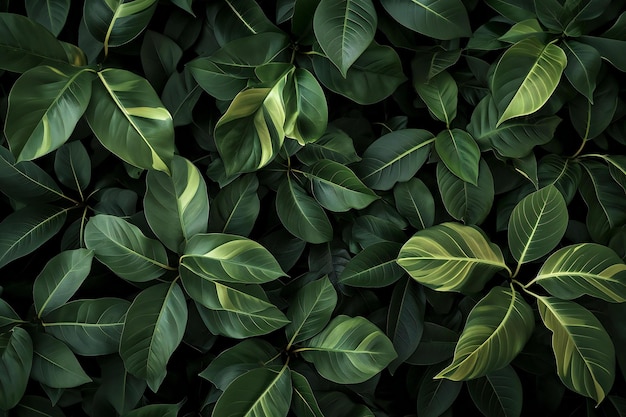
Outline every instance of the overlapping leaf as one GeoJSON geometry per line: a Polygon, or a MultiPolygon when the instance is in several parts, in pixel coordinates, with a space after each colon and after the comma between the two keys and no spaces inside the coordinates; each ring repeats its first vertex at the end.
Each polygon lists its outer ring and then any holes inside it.
{"type": "Polygon", "coordinates": [[[300,289],[291,303],[287,313],[287,318],[291,321],[285,328],[286,335],[290,345],[298,343],[308,339],[314,336],[318,333],[327,325],[336,306],[338,297],[336,292],[328,277],[325,277],[307,284],[300,289]]]}
{"type": "Polygon", "coordinates": [[[426,104],[429,110],[434,117],[439,120],[446,123],[447,128],[456,116],[457,111],[458,93],[457,85],[453,77],[448,72],[444,71],[425,82],[414,81],[414,86],[418,94],[426,104]]]}
{"type": "Polygon", "coordinates": [[[476,186],[478,181],[480,161],[480,149],[470,134],[460,129],[449,129],[443,131],[435,137],[435,148],[439,156],[449,170],[462,180],[476,186]]]}
{"type": "Polygon", "coordinates": [[[245,236],[249,235],[256,221],[260,211],[260,201],[257,192],[260,183],[254,174],[250,174],[238,178],[228,185],[223,187],[212,202],[209,218],[209,226],[211,231],[245,236]]]}
{"type": "Polygon", "coordinates": [[[504,368],[491,372],[485,376],[467,382],[468,390],[473,401],[477,407],[485,416],[494,417],[520,417],[522,410],[523,399],[522,397],[523,389],[522,384],[514,368],[509,365],[504,368]]]}
{"type": "Polygon", "coordinates": [[[373,288],[383,287],[391,284],[398,280],[404,273],[403,269],[399,267],[396,261],[401,247],[400,243],[390,242],[379,242],[366,247],[347,263],[339,277],[339,282],[346,285],[358,287],[373,288]]]}
{"type": "Polygon", "coordinates": [[[396,184],[393,189],[393,192],[396,208],[400,214],[406,218],[411,225],[417,229],[424,229],[433,225],[435,217],[435,204],[433,196],[427,186],[419,178],[411,178],[409,181],[396,184]]]}
{"type": "Polygon", "coordinates": [[[93,381],[85,372],[73,352],[62,342],[50,335],[43,333],[36,333],[33,337],[33,342],[34,354],[31,372],[31,378],[52,388],[73,388],[93,381]]]}
{"type": "Polygon", "coordinates": [[[0,369],[2,369],[2,378],[0,378],[0,410],[8,410],[15,407],[25,393],[31,370],[33,358],[33,346],[31,338],[26,330],[16,326],[11,332],[5,333],[0,333],[0,369]]]}
{"type": "Polygon", "coordinates": [[[387,12],[397,21],[404,26],[421,34],[438,39],[446,40],[469,36],[471,33],[467,12],[462,1],[458,0],[383,0],[381,3],[387,12]]]}

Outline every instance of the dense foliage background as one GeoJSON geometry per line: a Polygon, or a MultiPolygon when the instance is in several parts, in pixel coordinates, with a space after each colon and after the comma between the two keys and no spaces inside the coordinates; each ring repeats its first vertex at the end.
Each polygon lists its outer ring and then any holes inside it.
{"type": "Polygon", "coordinates": [[[626,416],[626,153],[626,126],[623,78],[626,67],[626,15],[623,0],[110,0],[0,0],[0,219],[0,416],[270,416],[325,417],[486,415],[626,416]]]}

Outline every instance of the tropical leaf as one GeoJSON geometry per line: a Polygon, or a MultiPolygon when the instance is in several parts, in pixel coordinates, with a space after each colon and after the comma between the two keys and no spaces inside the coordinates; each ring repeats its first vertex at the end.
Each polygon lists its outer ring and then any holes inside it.
{"type": "Polygon", "coordinates": [[[498,271],[504,269],[508,270],[501,251],[496,245],[488,241],[482,233],[477,228],[454,223],[444,223],[419,231],[404,244],[398,256],[398,264],[406,270],[413,279],[430,288],[440,291],[457,291],[471,293],[480,291],[488,280],[498,271]]]}
{"type": "Polygon", "coordinates": [[[387,286],[392,284],[401,278],[404,273],[403,269],[397,264],[396,260],[402,244],[391,242],[379,242],[366,247],[347,263],[344,268],[339,277],[339,283],[350,286],[370,288],[378,288],[387,286]]]}
{"type": "Polygon", "coordinates": [[[136,407],[144,393],[147,385],[145,381],[134,376],[127,371],[121,358],[117,355],[109,355],[101,361],[102,376],[102,380],[100,388],[102,395],[114,408],[119,414],[124,415],[136,407]]]}
{"type": "Polygon", "coordinates": [[[324,92],[317,80],[310,72],[302,68],[296,68],[284,91],[285,106],[287,114],[285,125],[285,135],[296,140],[302,145],[315,141],[321,137],[326,130],[328,118],[328,107],[324,92]]]}
{"type": "Polygon", "coordinates": [[[69,13],[70,5],[70,0],[51,1],[49,0],[25,0],[25,5],[28,17],[40,24],[50,31],[54,36],[58,36],[65,25],[69,13]]]}
{"type": "Polygon", "coordinates": [[[442,379],[433,379],[437,375],[438,369],[435,365],[427,368],[423,376],[419,385],[417,396],[417,410],[420,416],[427,417],[438,417],[443,414],[446,410],[450,408],[457,398],[463,386],[461,382],[442,379]]]}
{"type": "Polygon", "coordinates": [[[568,107],[571,122],[579,135],[584,141],[595,138],[602,134],[611,123],[616,112],[618,104],[618,82],[614,77],[608,76],[604,76],[598,83],[597,87],[594,91],[591,101],[582,96],[578,96],[570,102],[568,107]]]}
{"type": "Polygon", "coordinates": [[[458,381],[474,379],[498,370],[508,365],[522,349],[532,334],[535,320],[532,309],[514,288],[494,287],[471,311],[457,345],[452,363],[438,374],[435,378],[445,378],[458,381]]]}
{"type": "Polygon", "coordinates": [[[492,8],[503,16],[513,21],[517,22],[535,17],[533,4],[529,4],[524,0],[486,0],[485,2],[492,8]]]}
{"type": "Polygon", "coordinates": [[[492,417],[518,417],[521,415],[523,399],[522,396],[523,389],[522,384],[515,370],[510,366],[505,367],[492,372],[483,377],[467,381],[468,390],[473,401],[477,407],[485,416],[492,417]]]}
{"type": "Polygon", "coordinates": [[[601,65],[601,57],[599,52],[593,47],[573,40],[563,42],[564,49],[567,59],[567,65],[564,71],[565,75],[575,89],[586,97],[589,101],[593,103],[593,94],[596,87],[597,78],[601,65]]]}
{"type": "Polygon", "coordinates": [[[315,162],[322,159],[329,159],[344,164],[360,161],[361,159],[356,152],[352,138],[347,133],[329,124],[325,133],[317,141],[308,143],[295,155],[301,162],[307,165],[311,165],[315,162]]]}
{"type": "Polygon", "coordinates": [[[424,229],[433,225],[435,217],[435,204],[433,196],[427,186],[419,178],[411,178],[409,181],[396,184],[393,189],[395,204],[398,213],[405,217],[412,226],[419,230],[424,229]]]}
{"type": "Polygon", "coordinates": [[[480,161],[480,149],[470,134],[460,129],[449,129],[443,131],[435,137],[435,148],[438,154],[450,172],[454,174],[462,180],[476,186],[478,185],[478,181],[480,161]]]}
{"type": "Polygon", "coordinates": [[[225,0],[222,4],[222,6],[215,17],[215,36],[220,46],[237,39],[266,32],[281,32],[265,15],[262,9],[256,1],[252,0],[225,0]]]}
{"type": "Polygon", "coordinates": [[[18,324],[25,323],[15,311],[7,302],[0,298],[0,333],[4,333],[9,331],[18,324]]]}
{"type": "Polygon", "coordinates": [[[437,39],[446,40],[470,36],[471,32],[468,15],[463,2],[459,0],[382,0],[381,2],[386,11],[399,23],[408,28],[421,34],[437,39]]]}
{"type": "Polygon", "coordinates": [[[65,144],[55,153],[54,170],[57,177],[62,184],[81,193],[89,184],[91,180],[91,161],[86,149],[80,141],[74,141],[65,144]]]}
{"type": "Polygon", "coordinates": [[[431,114],[437,119],[445,123],[448,128],[456,116],[457,111],[458,93],[457,85],[453,77],[448,72],[444,71],[429,79],[427,82],[420,82],[416,79],[413,85],[420,97],[426,104],[431,114]]]}
{"type": "Polygon", "coordinates": [[[538,167],[538,174],[539,186],[543,188],[551,184],[555,186],[562,194],[565,200],[566,204],[569,204],[577,193],[582,173],[580,165],[568,159],[562,158],[556,155],[548,155],[540,160],[538,167]]]}
{"type": "Polygon", "coordinates": [[[257,192],[259,186],[259,182],[255,174],[249,174],[238,178],[228,185],[221,189],[211,204],[211,209],[209,217],[209,227],[211,231],[246,236],[250,234],[260,212],[260,201],[257,192]]]}
{"type": "Polygon", "coordinates": [[[322,330],[328,323],[337,304],[337,294],[333,286],[327,276],[309,283],[304,286],[297,292],[288,309],[286,315],[290,322],[285,328],[285,332],[287,337],[289,346],[299,343],[314,336],[322,330]]]}
{"type": "Polygon", "coordinates": [[[319,407],[317,400],[307,379],[301,374],[292,370],[291,373],[293,393],[292,396],[291,410],[295,413],[297,417],[324,417],[319,407]]]}
{"type": "Polygon", "coordinates": [[[545,41],[547,38],[546,34],[540,24],[538,20],[533,18],[521,21],[512,26],[507,32],[498,38],[499,41],[510,43],[516,43],[527,38],[534,37],[541,41],[545,41]]]}
{"type": "Polygon", "coordinates": [[[570,389],[580,394],[594,399],[599,405],[611,388],[615,377],[615,352],[613,343],[604,328],[593,314],[583,307],[571,301],[561,300],[554,297],[537,297],[539,312],[544,323],[553,333],[552,344],[556,360],[558,374],[562,382],[570,389]]]}
{"type": "Polygon", "coordinates": [[[176,72],[176,68],[183,54],[182,48],[172,39],[155,31],[147,30],[144,36],[140,52],[142,66],[146,77],[157,91],[162,91],[169,77],[176,72]]]}
{"type": "Polygon", "coordinates": [[[183,403],[177,404],[151,404],[141,407],[135,409],[124,415],[124,417],[177,417],[183,403]]]}
{"type": "Polygon", "coordinates": [[[44,333],[36,333],[32,336],[34,353],[32,367],[30,377],[35,380],[52,388],[73,388],[93,381],[85,372],[74,354],[65,344],[52,336],[44,333]]]}
{"type": "Polygon", "coordinates": [[[16,406],[20,401],[25,393],[28,382],[33,360],[33,346],[31,338],[25,329],[16,327],[9,332],[5,333],[0,333],[0,368],[3,376],[0,380],[0,410],[8,410],[16,406]]]}
{"type": "Polygon", "coordinates": [[[41,416],[60,417],[66,417],[59,407],[52,406],[49,398],[30,395],[25,395],[20,402],[15,408],[15,410],[17,417],[37,417],[41,416]]]}

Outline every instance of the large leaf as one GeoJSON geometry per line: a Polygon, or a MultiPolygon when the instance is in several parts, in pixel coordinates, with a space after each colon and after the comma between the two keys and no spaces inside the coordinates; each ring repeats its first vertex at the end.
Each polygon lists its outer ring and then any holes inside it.
{"type": "Polygon", "coordinates": [[[496,245],[488,241],[482,233],[476,228],[455,223],[444,223],[419,231],[408,240],[399,253],[397,262],[418,282],[430,288],[440,291],[457,291],[473,293],[481,290],[489,279],[498,271],[507,268],[501,251],[496,245]]]}
{"type": "Polygon", "coordinates": [[[209,219],[209,226],[211,231],[247,236],[252,231],[260,211],[260,200],[257,191],[259,187],[259,182],[257,178],[253,173],[240,177],[221,189],[211,204],[211,209],[209,219]]]}
{"type": "Polygon", "coordinates": [[[26,0],[25,3],[27,13],[29,18],[39,23],[51,32],[53,35],[58,36],[65,24],[68,16],[71,2],[70,0],[60,0],[55,1],[47,0],[26,0]]]}
{"type": "Polygon", "coordinates": [[[458,93],[458,87],[453,77],[448,72],[444,71],[429,79],[426,83],[415,79],[414,86],[421,99],[425,102],[431,114],[437,119],[445,123],[449,129],[451,122],[455,119],[457,111],[458,93]]]}
{"type": "Polygon", "coordinates": [[[432,38],[446,40],[470,36],[471,32],[468,15],[462,0],[382,0],[381,2],[386,11],[397,21],[404,26],[414,31],[432,38]]]}
{"type": "Polygon", "coordinates": [[[557,372],[562,382],[570,389],[580,394],[594,399],[599,403],[603,400],[611,388],[615,377],[615,352],[613,344],[609,336],[596,317],[589,311],[583,307],[571,301],[567,301],[552,297],[538,297],[538,308],[544,324],[553,332],[552,343],[557,365],[557,372]]]}
{"type": "Polygon", "coordinates": [[[54,256],[51,260],[47,262],[42,271],[35,280],[33,286],[33,297],[35,310],[39,318],[61,306],[67,302],[75,293],[87,277],[91,269],[92,260],[94,255],[93,251],[82,248],[79,249],[64,251],[54,256]]]}
{"type": "Polygon", "coordinates": [[[161,242],[174,252],[180,252],[181,248],[193,235],[207,231],[209,212],[209,203],[206,185],[201,173],[189,160],[179,156],[174,156],[171,165],[171,175],[158,171],[149,171],[146,177],[146,192],[144,198],[144,212],[149,225],[161,242]]]}
{"type": "Polygon", "coordinates": [[[392,343],[382,331],[370,322],[362,317],[349,317],[342,314],[333,319],[323,331],[305,343],[303,348],[299,349],[304,359],[314,364],[318,372],[325,378],[331,381],[342,384],[355,383],[366,381],[384,369],[397,356],[392,343]]]}
{"type": "Polygon", "coordinates": [[[400,279],[404,272],[398,265],[396,261],[401,247],[400,243],[390,242],[379,242],[366,247],[347,263],[344,268],[339,277],[339,282],[345,285],[369,288],[378,288],[390,285],[400,279]]]}
{"type": "Polygon", "coordinates": [[[537,275],[532,281],[542,286],[552,295],[561,299],[571,300],[586,295],[597,297],[609,302],[626,302],[626,266],[621,259],[612,249],[602,245],[591,243],[583,243],[565,247],[552,254],[544,263],[537,275]]]}
{"type": "Polygon", "coordinates": [[[146,77],[157,91],[162,91],[165,84],[172,74],[176,72],[176,68],[183,54],[182,48],[172,39],[155,31],[148,30],[143,38],[140,54],[143,69],[146,77]]]}
{"type": "Polygon", "coordinates": [[[377,139],[364,151],[362,161],[356,165],[355,170],[365,185],[377,190],[390,190],[398,181],[406,181],[412,178],[422,165],[426,162],[431,146],[435,139],[431,133],[425,130],[417,129],[405,129],[389,133],[377,139]]]}
{"type": "Polygon", "coordinates": [[[324,92],[318,81],[309,71],[302,68],[297,68],[288,82],[285,87],[284,96],[287,115],[285,126],[285,135],[296,140],[302,145],[313,142],[320,138],[326,130],[328,118],[328,107],[324,92]]]}
{"type": "Polygon", "coordinates": [[[460,129],[447,129],[437,135],[435,141],[435,148],[438,154],[450,172],[454,174],[462,180],[476,186],[478,181],[480,161],[480,149],[470,134],[460,129]]]}
{"type": "Polygon", "coordinates": [[[30,376],[34,380],[53,388],[73,388],[93,381],[85,372],[72,351],[62,342],[50,335],[43,333],[35,333],[33,337],[34,354],[32,367],[30,376]]]}
{"type": "Polygon", "coordinates": [[[520,201],[513,210],[508,223],[508,244],[514,258],[521,264],[538,259],[550,252],[561,240],[567,228],[568,220],[567,206],[562,195],[555,186],[549,185],[537,191],[532,193],[520,201]]]}
{"type": "Polygon", "coordinates": [[[550,97],[558,85],[567,61],[564,51],[559,47],[552,43],[545,45],[535,38],[531,37],[523,40],[515,44],[504,53],[496,65],[491,84],[491,90],[500,115],[497,126],[509,119],[533,113],[543,106],[550,97]]]}
{"type": "Polygon", "coordinates": [[[368,47],[373,40],[377,25],[377,13],[371,0],[321,0],[315,11],[313,22],[313,26],[316,38],[326,55],[340,71],[345,78],[348,69],[368,47]]]}
{"type": "Polygon", "coordinates": [[[417,394],[417,411],[421,417],[440,417],[445,411],[451,407],[457,398],[463,386],[461,382],[442,379],[433,379],[437,374],[438,369],[435,365],[427,368],[420,382],[417,394]]]}
{"type": "Polygon", "coordinates": [[[166,250],[159,241],[146,237],[137,226],[127,222],[119,217],[101,214],[90,218],[86,226],[84,239],[87,248],[93,250],[97,259],[106,265],[117,275],[130,281],[143,282],[158,278],[171,268],[167,264],[168,260],[166,250]]]}
{"type": "Polygon", "coordinates": [[[167,371],[166,366],[170,357],[181,342],[187,322],[188,312],[184,294],[177,282],[163,283],[151,286],[139,293],[128,310],[119,345],[120,354],[128,371],[139,378],[145,379],[153,392],[157,391],[166,376],[167,371]]]}
{"type": "Polygon", "coordinates": [[[59,231],[63,225],[67,216],[67,210],[48,205],[31,206],[23,208],[5,217],[0,224],[0,268],[12,261],[28,254],[34,251],[55,235],[59,231]]]}
{"type": "Polygon", "coordinates": [[[174,151],[174,131],[172,118],[147,80],[129,71],[112,68],[98,72],[98,79],[93,83],[91,100],[85,114],[87,121],[99,140],[106,148],[126,162],[139,168],[160,170],[169,173],[169,167],[174,151]]]}
{"type": "Polygon", "coordinates": [[[584,95],[589,101],[593,102],[593,93],[596,87],[597,78],[601,65],[601,57],[599,52],[594,48],[583,43],[572,40],[563,43],[564,49],[567,59],[567,65],[564,72],[567,78],[577,91],[584,95]]]}
{"type": "Polygon", "coordinates": [[[535,319],[531,308],[524,300],[521,294],[517,292],[512,288],[494,287],[471,311],[457,345],[452,363],[438,374],[437,378],[446,378],[459,381],[472,379],[484,376],[505,366],[521,351],[533,332],[535,319]]]}
{"type": "Polygon", "coordinates": [[[266,416],[285,417],[288,413],[292,395],[291,373],[288,366],[277,369],[263,368],[252,370],[242,375],[233,381],[219,398],[212,413],[212,417],[239,417],[266,416]]]}
{"type": "Polygon", "coordinates": [[[0,379],[0,410],[7,410],[16,406],[24,395],[30,375],[33,358],[33,346],[30,335],[23,328],[17,327],[9,332],[0,334],[0,374],[3,376],[0,379]]]}
{"type": "Polygon", "coordinates": [[[433,225],[435,217],[435,204],[433,196],[427,186],[419,178],[411,178],[409,181],[396,184],[393,189],[393,192],[396,208],[401,215],[404,216],[413,227],[419,230],[424,229],[433,225]]]}
{"type": "Polygon", "coordinates": [[[519,417],[521,414],[523,401],[522,394],[522,384],[515,370],[510,365],[503,368],[492,372],[485,376],[467,382],[468,391],[474,403],[483,414],[488,417],[519,417]]]}

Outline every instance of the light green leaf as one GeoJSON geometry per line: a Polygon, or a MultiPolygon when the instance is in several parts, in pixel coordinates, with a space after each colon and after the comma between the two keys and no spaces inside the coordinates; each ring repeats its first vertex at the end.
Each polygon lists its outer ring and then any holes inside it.
{"type": "Polygon", "coordinates": [[[457,345],[452,363],[438,374],[436,378],[445,378],[458,381],[463,380],[468,380],[484,376],[509,364],[522,349],[532,334],[535,320],[532,309],[524,300],[521,295],[512,288],[494,287],[471,311],[457,345]]]}
{"type": "Polygon", "coordinates": [[[209,227],[211,231],[245,236],[249,235],[254,226],[260,211],[260,200],[257,191],[259,187],[259,182],[255,174],[249,174],[240,177],[221,189],[211,204],[211,209],[209,217],[209,227]]]}
{"type": "Polygon", "coordinates": [[[9,333],[0,333],[0,368],[2,371],[2,378],[0,378],[0,410],[8,410],[16,406],[20,401],[26,390],[32,365],[33,357],[33,345],[31,339],[27,331],[19,327],[15,327],[9,333]]]}
{"type": "Polygon", "coordinates": [[[347,263],[339,276],[339,283],[350,286],[369,288],[378,288],[388,286],[400,279],[404,273],[403,269],[399,267],[396,261],[401,247],[400,243],[390,242],[379,242],[366,247],[347,263]]]}
{"type": "Polygon", "coordinates": [[[291,374],[293,391],[292,398],[291,408],[297,417],[324,417],[319,407],[317,400],[307,379],[301,374],[292,370],[291,374]]]}
{"type": "Polygon", "coordinates": [[[435,204],[433,196],[427,186],[419,178],[411,178],[409,181],[396,184],[393,189],[393,193],[395,202],[395,206],[399,213],[406,218],[413,227],[419,230],[424,229],[433,225],[435,217],[435,204]]]}
{"type": "Polygon", "coordinates": [[[38,319],[66,303],[75,293],[87,277],[91,269],[92,261],[94,254],[92,250],[82,248],[74,250],[69,250],[61,252],[48,261],[41,272],[34,281],[33,288],[33,297],[35,309],[38,319]]]}
{"type": "Polygon", "coordinates": [[[333,64],[338,68],[342,75],[346,77],[349,68],[367,48],[373,40],[377,25],[377,15],[374,5],[371,0],[321,0],[316,9],[313,20],[313,26],[316,37],[322,49],[333,64]]]}
{"type": "Polygon", "coordinates": [[[483,377],[467,381],[467,388],[474,403],[477,407],[485,416],[492,417],[519,417],[521,414],[523,401],[522,394],[523,391],[521,382],[513,367],[507,366],[504,368],[491,372],[483,377]]]}
{"type": "Polygon", "coordinates": [[[187,241],[193,236],[207,231],[209,212],[209,203],[206,184],[202,175],[196,166],[185,158],[176,155],[172,160],[171,167],[171,176],[159,171],[149,171],[146,177],[146,192],[144,198],[144,212],[148,223],[155,234],[163,244],[171,250],[178,253],[187,241]]]}
{"type": "Polygon", "coordinates": [[[262,416],[283,417],[287,416],[292,396],[291,372],[286,365],[279,369],[263,368],[252,370],[242,375],[233,381],[219,398],[212,413],[212,417],[243,417],[262,416]]]}
{"type": "Polygon", "coordinates": [[[168,283],[162,283],[151,286],[139,293],[132,303],[127,313],[125,324],[122,331],[119,349],[126,369],[135,376],[146,380],[151,390],[156,392],[165,378],[167,371],[166,367],[169,359],[182,340],[187,322],[188,312],[184,294],[177,282],[168,283]]]}
{"type": "Polygon", "coordinates": [[[469,37],[471,32],[468,15],[462,0],[382,0],[381,2],[386,11],[398,22],[404,26],[423,35],[437,39],[447,40],[462,37],[469,37]]]}
{"type": "Polygon", "coordinates": [[[87,248],[93,250],[97,259],[108,267],[117,275],[130,281],[139,282],[144,282],[161,277],[169,268],[166,250],[159,241],[146,237],[137,226],[129,223],[119,217],[101,214],[90,218],[85,228],[85,233],[84,237],[87,248]]]}
{"type": "Polygon", "coordinates": [[[73,388],[91,382],[91,378],[86,374],[74,354],[64,343],[49,335],[44,333],[34,333],[33,338],[34,354],[31,372],[31,378],[48,386],[54,388],[73,388]]]}
{"type": "Polygon", "coordinates": [[[437,375],[438,367],[432,366],[427,368],[420,382],[417,395],[417,411],[420,417],[438,417],[451,407],[457,398],[463,386],[461,382],[442,379],[433,379],[437,375]]]}
{"type": "Polygon", "coordinates": [[[323,331],[305,343],[303,348],[299,349],[304,359],[313,363],[320,375],[331,381],[342,384],[351,384],[365,381],[383,370],[397,355],[390,340],[384,334],[381,330],[363,317],[349,317],[342,314],[333,319],[323,331]]]}
{"type": "Polygon", "coordinates": [[[601,57],[599,52],[593,47],[577,41],[572,40],[563,42],[564,49],[567,59],[567,65],[564,72],[567,78],[577,91],[584,95],[589,101],[593,103],[593,93],[596,87],[596,81],[601,65],[601,57]]]}
{"type": "Polygon", "coordinates": [[[57,177],[62,184],[77,191],[82,192],[89,184],[91,180],[91,161],[87,151],[80,141],[75,141],[64,144],[55,154],[54,170],[57,177]]]}
{"type": "Polygon", "coordinates": [[[58,36],[65,25],[69,12],[71,0],[25,0],[25,5],[28,17],[40,24],[50,31],[54,36],[58,36]]]}
{"type": "Polygon", "coordinates": [[[552,342],[553,350],[556,358],[557,372],[562,382],[570,389],[580,394],[594,399],[599,404],[610,390],[613,384],[615,376],[615,352],[613,343],[602,325],[592,313],[583,307],[571,301],[567,301],[552,297],[537,297],[539,312],[544,323],[553,333],[552,342]]]}
{"type": "Polygon", "coordinates": [[[447,71],[443,71],[426,82],[415,81],[413,85],[420,97],[426,104],[430,112],[437,119],[445,123],[448,128],[456,116],[457,111],[458,91],[457,85],[453,77],[447,71]]]}
{"type": "Polygon", "coordinates": [[[326,100],[325,94],[317,80],[310,72],[302,68],[297,68],[285,87],[284,96],[286,112],[285,132],[285,136],[295,139],[302,145],[315,141],[321,137],[326,130],[328,118],[328,106],[326,100]]]}
{"type": "Polygon", "coordinates": [[[552,43],[545,45],[534,38],[529,38],[516,43],[505,52],[496,65],[491,85],[491,90],[500,115],[496,127],[509,119],[533,113],[543,106],[553,93],[557,86],[567,62],[566,56],[561,48],[552,43]]]}
{"type": "Polygon", "coordinates": [[[286,315],[291,322],[285,327],[285,332],[290,346],[301,342],[314,336],[322,330],[328,323],[337,304],[337,294],[333,286],[327,276],[304,285],[290,302],[286,315]]]}
{"type": "Polygon", "coordinates": [[[480,159],[480,149],[470,134],[460,129],[449,129],[443,131],[435,137],[435,148],[439,156],[450,171],[462,180],[471,184],[477,186],[479,173],[480,159]]]}
{"type": "Polygon", "coordinates": [[[482,233],[477,228],[456,223],[444,223],[419,231],[403,246],[398,256],[398,264],[402,267],[416,280],[423,285],[439,291],[457,291],[471,293],[480,291],[488,280],[498,271],[503,269],[508,270],[501,251],[496,245],[488,241],[482,233]]]}
{"type": "Polygon", "coordinates": [[[154,169],[168,173],[174,150],[174,131],[172,118],[147,80],[131,72],[125,70],[110,68],[98,72],[98,79],[93,83],[91,100],[85,114],[88,123],[101,143],[110,151],[129,164],[144,169],[154,169]]]}

